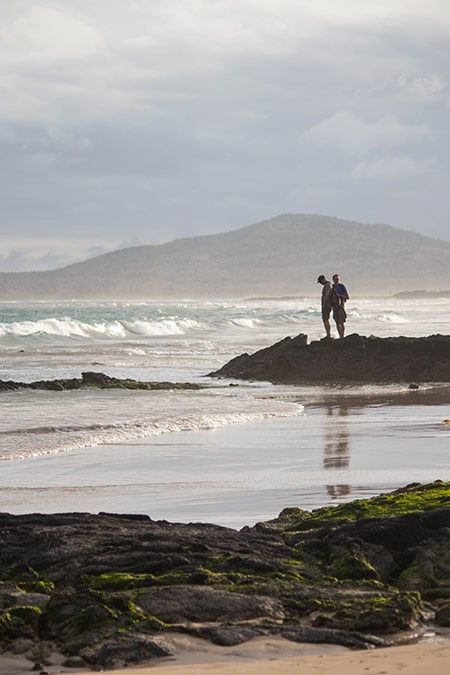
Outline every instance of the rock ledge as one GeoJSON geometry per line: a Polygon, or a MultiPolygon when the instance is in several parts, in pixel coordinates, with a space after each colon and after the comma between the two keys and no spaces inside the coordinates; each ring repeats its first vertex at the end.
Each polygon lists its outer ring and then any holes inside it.
{"type": "Polygon", "coordinates": [[[273,345],[250,355],[246,353],[236,357],[208,376],[248,380],[261,380],[287,384],[352,383],[445,382],[450,382],[450,335],[436,335],[418,338],[406,337],[391,337],[387,338],[367,337],[353,334],[339,340],[325,339],[308,344],[306,335],[300,334],[294,338],[288,337],[273,345]]]}
{"type": "Polygon", "coordinates": [[[51,648],[64,653],[69,662],[84,663],[88,668],[113,667],[173,654],[171,634],[183,632],[223,645],[235,645],[260,635],[280,635],[292,641],[340,644],[364,649],[391,644],[387,635],[400,630],[414,630],[434,618],[439,625],[450,626],[450,483],[437,482],[426,485],[412,485],[390,494],[309,512],[296,508],[285,509],[278,518],[239,531],[203,523],[180,524],[152,520],[145,516],[81,513],[12,515],[0,513],[0,651],[20,652],[47,665],[51,648]]]}

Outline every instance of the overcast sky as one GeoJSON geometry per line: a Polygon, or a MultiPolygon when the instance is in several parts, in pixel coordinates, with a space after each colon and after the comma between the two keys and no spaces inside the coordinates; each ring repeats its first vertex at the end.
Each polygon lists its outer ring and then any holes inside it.
{"type": "Polygon", "coordinates": [[[381,222],[450,240],[450,0],[71,0],[0,0],[0,271],[53,268],[123,246],[160,243],[176,238],[231,230],[283,213],[318,213],[370,223],[381,222]]]}

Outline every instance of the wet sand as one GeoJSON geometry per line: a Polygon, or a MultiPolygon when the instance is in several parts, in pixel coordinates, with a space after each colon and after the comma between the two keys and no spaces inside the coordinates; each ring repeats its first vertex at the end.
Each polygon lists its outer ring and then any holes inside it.
{"type": "MultiPolygon", "coordinates": [[[[179,637],[179,644],[183,649],[175,659],[156,659],[137,666],[129,666],[108,671],[117,675],[274,675],[296,675],[300,673],[308,675],[392,675],[405,672],[409,675],[440,675],[447,672],[450,666],[450,641],[406,645],[372,650],[349,650],[345,648],[325,645],[292,644],[280,639],[260,638],[234,648],[222,648],[207,644],[201,647],[195,639],[179,637]]],[[[0,656],[0,675],[27,675],[34,665],[20,656],[5,654],[0,656]]],[[[51,675],[59,673],[73,674],[93,672],[88,668],[79,670],[62,666],[63,656],[54,655],[42,670],[51,675]]]]}
{"type": "Polygon", "coordinates": [[[357,390],[352,391],[351,387],[331,388],[326,394],[322,394],[309,402],[302,401],[306,407],[322,407],[326,405],[338,405],[352,407],[363,407],[369,405],[383,405],[388,406],[397,405],[422,405],[427,406],[450,405],[450,385],[446,383],[425,385],[418,385],[411,383],[410,387],[397,390],[390,390],[382,385],[378,387],[374,386],[368,391],[363,393],[357,390]]]}
{"type": "Polygon", "coordinates": [[[375,388],[363,393],[347,388],[331,388],[328,392],[309,390],[298,396],[294,391],[284,395],[300,402],[298,415],[202,430],[171,433],[130,443],[104,445],[2,464],[2,487],[0,491],[0,510],[14,514],[34,512],[54,513],[83,510],[91,512],[139,513],[174,522],[209,522],[237,529],[276,517],[283,508],[293,506],[308,509],[369,497],[391,491],[413,482],[427,483],[437,479],[450,480],[448,457],[450,406],[450,386],[444,385],[398,392],[375,388]]]}
{"type": "MultiPolygon", "coordinates": [[[[261,443],[254,443],[255,429],[261,428],[269,450],[282,446],[292,473],[294,462],[302,449],[302,440],[311,444],[318,457],[314,459],[326,478],[327,489],[333,482],[331,478],[345,478],[351,467],[353,477],[359,477],[358,460],[366,471],[374,472],[377,464],[370,465],[372,450],[378,464],[380,460],[380,437],[392,456],[395,448],[398,466],[407,468],[408,479],[448,479],[448,436],[450,413],[450,386],[446,386],[400,392],[370,392],[367,397],[343,391],[330,391],[325,400],[305,402],[307,408],[325,410],[310,427],[301,428],[302,419],[279,420],[272,423],[187,435],[177,434],[170,445],[154,444],[151,465],[155,470],[156,450],[170,450],[160,458],[164,468],[173,460],[174,448],[181,439],[187,462],[192,462],[197,442],[202,463],[205,456],[203,449],[212,447],[212,456],[224,457],[220,440],[225,439],[223,446],[236,462],[244,447],[255,456],[253,466],[262,466],[261,443]],[[384,414],[366,422],[371,406],[411,408],[412,417],[397,419],[384,414]],[[422,464],[408,466],[416,443],[420,457],[424,446],[428,450],[422,464]],[[427,406],[437,406],[430,416],[421,417],[427,406]],[[289,433],[293,436],[293,452],[289,454],[289,433]],[[353,419],[350,411],[360,407],[362,411],[353,419]],[[338,407],[327,412],[327,406],[338,407]],[[233,456],[234,440],[237,450],[233,456]],[[328,437],[329,427],[333,433],[328,437]]],[[[313,675],[387,675],[403,672],[413,675],[446,673],[450,666],[450,641],[409,645],[368,651],[350,651],[342,647],[296,644],[282,640],[260,638],[234,648],[220,648],[205,642],[177,637],[176,657],[113,670],[116,675],[220,675],[296,675],[301,672],[313,675]]],[[[124,457],[117,453],[120,446],[98,449],[92,473],[85,470],[91,456],[85,451],[62,457],[10,466],[15,472],[10,487],[11,493],[17,491],[25,511],[38,510],[62,511],[68,506],[67,495],[73,494],[77,504],[87,485],[74,486],[74,478],[95,476],[95,481],[88,480],[99,504],[104,508],[102,484],[115,476],[94,473],[100,464],[105,472],[104,459],[117,461],[122,472],[124,457]],[[52,480],[51,491],[56,503],[46,504],[44,474],[52,480]],[[47,473],[49,466],[63,468],[55,494],[55,472],[47,473]],[[29,473],[30,502],[25,506],[23,499],[29,473]],[[40,491],[44,494],[42,503],[35,503],[40,491]],[[36,487],[36,479],[42,478],[43,485],[36,487]],[[71,486],[67,486],[65,477],[71,477],[71,486]],[[38,468],[40,464],[44,470],[41,476],[38,468]]],[[[289,491],[289,483],[274,496],[272,505],[274,512],[280,500],[283,507],[291,502],[305,506],[305,494],[317,492],[317,484],[309,483],[301,490],[299,485],[289,491]]],[[[21,656],[2,654],[0,658],[0,675],[26,675],[34,665],[21,656]]],[[[65,658],[56,654],[42,669],[50,675],[61,673],[92,672],[61,666],[65,658]]],[[[127,472],[136,465],[141,472],[145,455],[139,456],[151,443],[128,448],[127,472]]],[[[255,487],[242,484],[237,505],[242,513],[252,505],[244,500],[249,489],[252,499],[260,499],[266,485],[255,495],[255,487]]],[[[186,506],[186,499],[177,504],[174,494],[174,483],[169,480],[158,485],[157,498],[170,487],[177,516],[186,506]]],[[[286,457],[276,457],[268,451],[266,462],[271,474],[286,463],[286,457]]],[[[204,500],[211,516],[211,497],[220,486],[213,482],[209,494],[203,482],[204,500]]],[[[130,498],[131,510],[136,511],[139,484],[131,485],[130,498]]],[[[358,496],[370,496],[365,493],[378,492],[375,482],[366,482],[358,496]]],[[[214,516],[225,513],[228,501],[216,503],[214,516]]],[[[305,474],[305,458],[301,456],[300,477],[305,474]]],[[[197,479],[192,481],[197,500],[199,484],[197,479]]],[[[118,479],[116,489],[123,491],[127,487],[118,479]]],[[[167,504],[160,504],[159,508],[167,515],[167,504]]],[[[345,493],[340,496],[346,500],[355,495],[345,493]]],[[[148,495],[149,486],[145,481],[142,487],[148,495]]],[[[397,465],[392,468],[401,476],[397,465]]]]}
{"type": "Polygon", "coordinates": [[[220,662],[189,665],[165,666],[118,670],[114,671],[115,675],[124,675],[132,673],[139,675],[274,675],[296,675],[300,673],[310,675],[388,675],[405,672],[409,675],[441,675],[449,670],[450,662],[450,644],[446,644],[403,646],[371,651],[311,655],[288,658],[273,657],[269,659],[259,659],[248,662],[234,660],[228,663],[220,662]]]}

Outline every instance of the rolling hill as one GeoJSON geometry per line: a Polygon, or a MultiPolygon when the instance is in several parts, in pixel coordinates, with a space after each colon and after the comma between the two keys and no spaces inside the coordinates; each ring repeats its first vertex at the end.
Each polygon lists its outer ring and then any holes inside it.
{"type": "Polygon", "coordinates": [[[118,250],[52,271],[9,273],[0,274],[0,298],[4,300],[47,299],[134,299],[205,298],[264,296],[305,296],[317,294],[316,279],[321,272],[329,276],[337,270],[353,295],[382,296],[419,288],[433,291],[450,287],[450,242],[429,238],[413,232],[380,224],[365,224],[321,215],[284,214],[265,221],[225,233],[180,239],[161,245],[147,245],[118,250]]]}

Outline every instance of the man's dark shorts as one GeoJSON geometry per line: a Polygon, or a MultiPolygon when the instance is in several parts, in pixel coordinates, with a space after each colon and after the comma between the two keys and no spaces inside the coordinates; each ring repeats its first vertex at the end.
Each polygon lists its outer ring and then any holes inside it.
{"type": "Polygon", "coordinates": [[[347,315],[343,306],[341,305],[337,305],[339,306],[333,307],[333,317],[336,323],[345,323],[347,316],[347,315]]]}
{"type": "Polygon", "coordinates": [[[331,312],[331,305],[325,305],[323,306],[322,307],[322,319],[325,320],[329,320],[331,312]]]}

